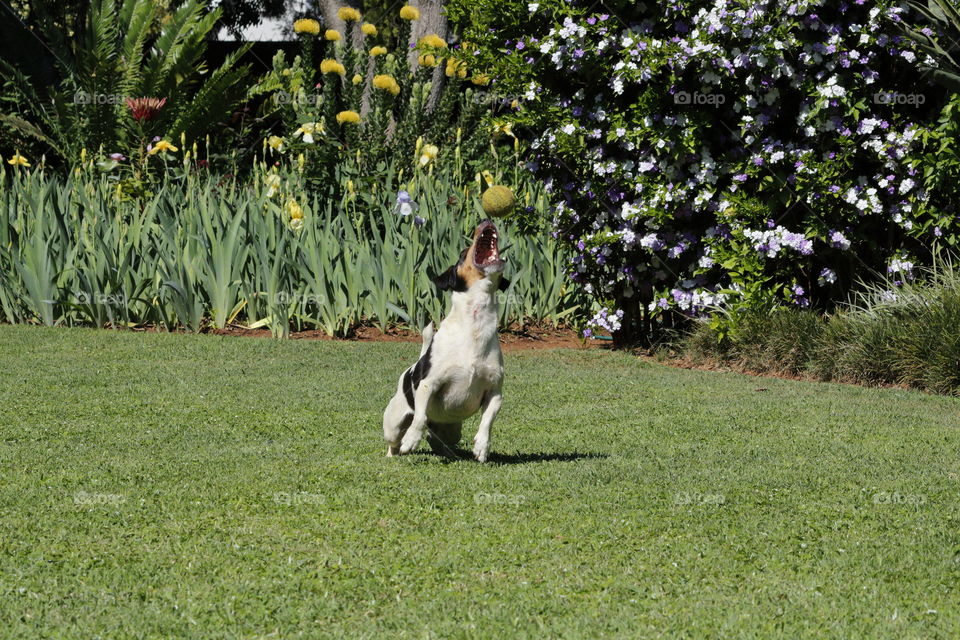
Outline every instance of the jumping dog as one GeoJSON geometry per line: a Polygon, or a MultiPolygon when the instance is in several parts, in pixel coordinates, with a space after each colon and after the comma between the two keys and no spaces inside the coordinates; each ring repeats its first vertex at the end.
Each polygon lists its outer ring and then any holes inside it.
{"type": "Polygon", "coordinates": [[[486,462],[489,454],[491,427],[502,404],[501,386],[503,374],[503,360],[497,331],[498,319],[497,292],[506,289],[509,283],[503,276],[504,262],[499,256],[497,228],[491,220],[483,220],[475,230],[472,243],[461,254],[458,262],[433,280],[438,289],[452,291],[452,308],[435,333],[432,322],[422,330],[423,343],[418,361],[401,375],[396,392],[383,413],[383,433],[388,446],[386,456],[409,453],[417,448],[426,431],[428,441],[435,452],[450,456],[461,438],[462,422],[480,410],[482,414],[478,430],[473,441],[473,457],[480,462],[486,462]]]}

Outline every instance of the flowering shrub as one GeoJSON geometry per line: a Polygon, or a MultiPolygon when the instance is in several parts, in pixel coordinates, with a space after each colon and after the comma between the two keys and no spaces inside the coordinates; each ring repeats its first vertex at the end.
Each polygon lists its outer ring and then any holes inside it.
{"type": "Polygon", "coordinates": [[[474,47],[463,59],[494,77],[493,91],[521,98],[512,123],[533,132],[531,172],[543,178],[555,201],[554,235],[576,249],[569,276],[589,289],[604,310],[587,323],[625,339],[716,305],[770,308],[780,304],[825,306],[843,297],[856,280],[888,271],[910,276],[913,261],[927,261],[935,247],[956,242],[958,226],[952,206],[958,183],[946,181],[935,150],[948,139],[938,118],[946,96],[927,83],[918,66],[935,64],[899,34],[907,9],[893,0],[829,2],[825,0],[668,0],[664,2],[538,2],[451,0],[448,9],[474,47]]]}

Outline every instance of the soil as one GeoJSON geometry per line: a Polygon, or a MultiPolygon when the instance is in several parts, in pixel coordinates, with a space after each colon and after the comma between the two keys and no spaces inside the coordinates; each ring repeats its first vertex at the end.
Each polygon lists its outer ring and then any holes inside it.
{"type": "MultiPolygon", "coordinates": [[[[513,351],[566,348],[571,349],[585,349],[608,348],[611,342],[597,339],[583,340],[575,330],[568,328],[559,328],[548,326],[513,325],[500,333],[500,340],[503,351],[513,351]]],[[[386,332],[372,326],[361,326],[351,331],[346,338],[332,338],[321,330],[309,330],[290,333],[290,339],[299,340],[341,340],[361,342],[406,342],[419,343],[421,339],[420,334],[414,331],[403,329],[390,329],[386,332]]],[[[224,329],[212,330],[205,332],[212,335],[257,338],[271,338],[269,329],[251,329],[234,325],[224,329]]]]}

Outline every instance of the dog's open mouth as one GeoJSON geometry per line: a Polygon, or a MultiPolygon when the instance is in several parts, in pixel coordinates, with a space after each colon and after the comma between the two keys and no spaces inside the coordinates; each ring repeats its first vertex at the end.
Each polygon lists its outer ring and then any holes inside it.
{"type": "Polygon", "coordinates": [[[503,262],[500,258],[498,248],[498,234],[495,226],[492,222],[486,221],[481,224],[476,241],[474,256],[474,262],[476,266],[484,270],[497,268],[502,266],[503,262]]]}

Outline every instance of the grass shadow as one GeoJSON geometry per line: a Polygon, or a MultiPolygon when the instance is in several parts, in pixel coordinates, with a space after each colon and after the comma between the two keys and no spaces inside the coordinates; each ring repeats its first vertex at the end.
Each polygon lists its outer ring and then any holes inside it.
{"type": "MultiPolygon", "coordinates": [[[[576,452],[562,453],[550,453],[544,452],[504,454],[504,453],[491,452],[488,459],[488,463],[505,465],[522,464],[529,464],[545,462],[572,462],[581,460],[600,459],[607,459],[610,454],[593,452],[581,453],[576,452]]],[[[473,460],[473,454],[470,449],[456,447],[449,456],[426,449],[419,452],[428,456],[435,457],[447,462],[457,462],[467,460],[473,460]]]]}

